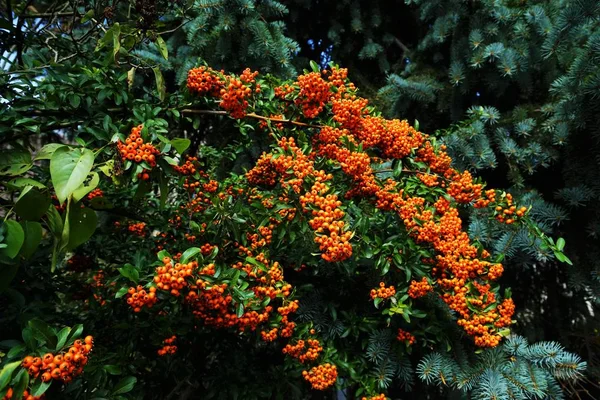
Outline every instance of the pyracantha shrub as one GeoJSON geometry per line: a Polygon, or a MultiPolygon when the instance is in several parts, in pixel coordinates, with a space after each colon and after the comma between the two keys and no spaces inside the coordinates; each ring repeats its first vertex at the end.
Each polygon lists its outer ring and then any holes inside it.
{"type": "MultiPolygon", "coordinates": [[[[505,358],[528,367],[531,375],[515,366],[504,378],[526,383],[528,375],[544,379],[543,397],[553,391],[557,379],[575,378],[586,364],[558,347],[555,353],[572,363],[570,371],[561,362],[538,362],[541,347],[525,353],[498,346],[509,333],[515,307],[508,288],[501,293],[502,255],[494,256],[464,230],[463,214],[470,208],[482,209],[495,224],[526,227],[557,252],[563,248],[542,234],[528,217],[529,210],[514,204],[510,194],[488,188],[468,172],[455,169],[444,146],[405,120],[386,120],[360,95],[342,67],[321,71],[316,67],[291,82],[245,70],[238,76],[204,66],[189,70],[185,94],[177,98],[176,115],[216,118],[240,131],[238,149],[257,145],[260,150],[242,172],[219,173],[217,167],[229,158],[205,145],[193,150],[188,139],[170,137],[170,122],[159,117],[161,110],[147,109],[149,117],[133,119],[109,140],[92,140],[84,146],[62,145],[46,147],[50,175],[32,175],[45,180],[46,189],[13,189],[23,197],[33,190],[48,200],[41,217],[51,238],[50,270],[61,276],[67,291],[83,291],[70,299],[83,307],[63,305],[73,315],[84,315],[92,333],[100,339],[100,358],[87,385],[123,372],[106,360],[128,366],[131,375],[105,391],[114,395],[131,391],[137,378],[151,385],[154,378],[174,369],[201,371],[208,398],[271,398],[294,386],[294,398],[306,398],[335,387],[377,400],[414,384],[411,357],[425,357],[416,372],[424,383],[450,382],[457,390],[485,390],[482,382],[491,377],[482,372],[467,385],[448,377],[456,367],[439,354],[459,345],[482,354],[514,354],[505,358]],[[235,358],[241,356],[260,363],[266,353],[276,382],[264,393],[248,381],[241,387],[218,381],[229,373],[261,374],[235,358]],[[116,314],[114,338],[100,334],[116,314]],[[137,205],[133,212],[116,212],[117,203],[137,205]],[[81,252],[64,261],[65,255],[89,240],[81,252]],[[103,218],[95,234],[98,213],[103,218]],[[212,363],[216,358],[227,372],[212,363]]],[[[70,381],[84,371],[92,340],[77,341],[65,351],[69,336],[44,325],[42,339],[20,373],[8,363],[0,389],[5,396],[13,384],[40,396],[51,381],[63,385],[53,393],[69,390],[70,381]]],[[[26,219],[20,214],[8,223],[10,240],[26,219]]],[[[474,358],[460,361],[466,370],[477,363],[474,358]]],[[[26,351],[23,344],[9,359],[26,351]]],[[[17,253],[10,258],[20,260],[29,256],[17,253]]]]}

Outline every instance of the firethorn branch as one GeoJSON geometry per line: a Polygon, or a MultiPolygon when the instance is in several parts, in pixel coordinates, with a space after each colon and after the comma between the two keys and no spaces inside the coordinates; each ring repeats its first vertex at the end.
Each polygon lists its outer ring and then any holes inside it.
{"type": "MultiPolygon", "coordinates": [[[[323,125],[319,125],[309,124],[301,122],[285,119],[273,117],[267,117],[259,115],[255,113],[249,113],[244,116],[251,118],[278,123],[282,123],[289,124],[297,126],[320,129],[324,127],[323,125]]],[[[179,110],[181,113],[194,114],[222,115],[229,115],[228,111],[212,110],[188,109],[179,110]]]]}

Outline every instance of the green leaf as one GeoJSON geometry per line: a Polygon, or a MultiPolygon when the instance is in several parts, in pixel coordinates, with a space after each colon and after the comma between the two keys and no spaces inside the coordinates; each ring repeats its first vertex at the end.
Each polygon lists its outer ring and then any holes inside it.
{"type": "Polygon", "coordinates": [[[126,287],[121,287],[117,292],[115,296],[115,298],[122,298],[128,292],[128,288],[126,287]]]}
{"type": "Polygon", "coordinates": [[[157,259],[162,262],[163,258],[168,257],[168,258],[172,258],[170,254],[165,250],[161,250],[161,251],[157,253],[157,259]]]}
{"type": "Polygon", "coordinates": [[[312,59],[309,63],[311,68],[313,72],[320,72],[320,68],[318,64],[314,61],[312,59]]]}
{"type": "Polygon", "coordinates": [[[45,185],[33,179],[29,178],[16,177],[6,182],[6,186],[10,188],[11,189],[22,189],[27,186],[30,186],[41,189],[45,189],[46,187],[45,185]]]}
{"type": "Polygon", "coordinates": [[[158,92],[160,101],[164,101],[164,100],[166,96],[166,88],[163,76],[161,71],[159,67],[156,66],[152,68],[153,72],[154,72],[156,85],[158,92]]]}
{"type": "Polygon", "coordinates": [[[181,138],[175,138],[177,139],[172,139],[170,142],[171,144],[179,154],[181,154],[190,146],[191,142],[189,139],[181,138]]]}
{"type": "Polygon", "coordinates": [[[113,395],[122,394],[130,392],[133,388],[136,382],[137,382],[137,378],[132,376],[128,376],[120,380],[115,386],[112,392],[113,395]]]}
{"type": "Polygon", "coordinates": [[[29,383],[29,375],[24,368],[20,370],[15,378],[16,382],[13,387],[13,399],[21,399],[24,391],[27,387],[29,383]]]}
{"type": "Polygon", "coordinates": [[[93,18],[95,14],[94,9],[90,9],[90,10],[86,12],[84,16],[82,17],[81,22],[82,24],[85,23],[93,18]]]}
{"type": "Polygon", "coordinates": [[[23,344],[21,344],[11,348],[7,355],[8,359],[13,358],[21,354],[26,348],[27,347],[23,344]]]}
{"type": "Polygon", "coordinates": [[[65,146],[57,149],[51,157],[50,166],[50,171],[52,180],[58,200],[61,204],[77,189],[83,184],[90,172],[94,162],[94,154],[91,150],[82,148],[70,148],[65,146]]]}
{"type": "Polygon", "coordinates": [[[66,147],[64,144],[60,143],[51,143],[44,146],[39,150],[34,159],[37,160],[41,160],[46,159],[50,160],[52,156],[57,149],[62,147],[66,147]]]}
{"type": "Polygon", "coordinates": [[[4,367],[0,372],[0,390],[7,386],[10,383],[12,375],[14,370],[21,365],[21,360],[7,364],[4,367]]]}
{"type": "Polygon", "coordinates": [[[42,218],[47,211],[51,203],[51,199],[49,193],[46,191],[41,191],[37,189],[32,189],[21,195],[15,205],[14,212],[20,217],[26,220],[32,221],[36,221],[42,218]]]}
{"type": "Polygon", "coordinates": [[[50,348],[55,348],[57,343],[57,338],[55,333],[53,329],[45,322],[39,319],[33,319],[28,322],[28,326],[32,331],[33,336],[37,339],[41,341],[45,341],[47,346],[50,348]]]}
{"type": "Polygon", "coordinates": [[[5,229],[5,237],[4,242],[7,246],[7,247],[0,249],[0,255],[5,256],[11,259],[15,258],[19,252],[24,242],[24,231],[21,225],[17,222],[13,220],[8,220],[4,222],[3,226],[5,229]]]}
{"type": "Polygon", "coordinates": [[[42,227],[39,222],[31,221],[23,221],[20,223],[24,232],[24,242],[19,254],[26,259],[30,258],[35,252],[41,241],[42,237],[42,227]]]}
{"type": "Polygon", "coordinates": [[[77,95],[74,94],[69,96],[69,101],[72,107],[74,108],[78,108],[80,104],[81,100],[81,98],[77,95]]]}
{"type": "Polygon", "coordinates": [[[39,379],[37,379],[33,384],[31,387],[31,392],[30,394],[36,397],[43,395],[51,385],[52,381],[43,382],[39,379]]]}
{"type": "Polygon", "coordinates": [[[0,151],[0,176],[5,175],[13,176],[15,175],[19,175],[29,170],[32,166],[32,161],[30,152],[22,146],[14,144],[14,148],[0,151]]]}
{"type": "Polygon", "coordinates": [[[180,261],[180,263],[184,264],[186,263],[193,257],[194,257],[201,252],[200,248],[194,247],[187,249],[182,255],[180,261]]]}
{"type": "Polygon", "coordinates": [[[71,331],[71,327],[65,327],[59,331],[57,335],[57,340],[56,351],[60,351],[65,345],[69,335],[71,331]]]}
{"type": "Polygon", "coordinates": [[[71,250],[87,241],[95,231],[97,223],[97,216],[94,210],[92,210],[86,207],[82,208],[78,206],[72,206],[69,217],[69,240],[66,249],[71,250]]]}
{"type": "Polygon", "coordinates": [[[123,268],[119,268],[118,270],[122,276],[126,277],[132,281],[137,284],[139,280],[139,272],[133,265],[129,264],[125,264],[123,268]]]}
{"type": "Polygon", "coordinates": [[[564,239],[564,238],[561,237],[557,240],[556,245],[557,249],[562,252],[566,243],[564,239]]]}
{"type": "Polygon", "coordinates": [[[111,161],[108,161],[103,165],[98,168],[108,177],[112,177],[114,168],[114,160],[109,160],[111,161]]]}
{"type": "Polygon", "coordinates": [[[120,375],[122,372],[121,367],[120,367],[116,365],[104,365],[103,367],[105,371],[112,375],[120,375]]]}
{"type": "Polygon", "coordinates": [[[82,199],[89,193],[97,187],[99,182],[99,176],[97,172],[90,173],[91,179],[83,184],[75,190],[73,192],[73,201],[78,202],[82,199]]]}
{"type": "Polygon", "coordinates": [[[67,340],[67,344],[69,344],[70,345],[73,341],[77,339],[82,335],[83,329],[84,328],[82,324],[75,324],[71,329],[71,331],[67,340]]]}
{"type": "Polygon", "coordinates": [[[168,50],[167,46],[165,42],[160,35],[158,35],[156,41],[157,41],[157,45],[160,53],[165,60],[168,60],[168,50]]]}

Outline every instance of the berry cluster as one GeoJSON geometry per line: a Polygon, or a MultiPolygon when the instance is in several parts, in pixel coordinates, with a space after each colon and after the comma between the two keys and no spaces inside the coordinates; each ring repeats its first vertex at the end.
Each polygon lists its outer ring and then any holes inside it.
{"type": "Polygon", "coordinates": [[[43,382],[47,382],[51,380],[55,380],[68,383],[81,374],[85,365],[87,364],[89,354],[92,350],[93,346],[93,336],[87,336],[84,341],[76,340],[72,346],[67,351],[56,354],[48,353],[41,357],[28,356],[24,358],[21,364],[34,379],[40,377],[43,382]]]}
{"type": "MultiPolygon", "coordinates": [[[[41,396],[34,396],[30,394],[28,390],[23,390],[22,400],[38,400],[45,399],[45,394],[41,396]]],[[[12,400],[13,398],[14,393],[13,388],[8,388],[8,389],[2,400],[12,400]]]]}
{"type": "Polygon", "coordinates": [[[386,287],[384,282],[380,282],[379,286],[381,286],[379,288],[371,290],[370,295],[373,300],[377,298],[386,299],[391,297],[395,295],[396,291],[394,287],[395,286],[392,286],[386,287]]]}
{"type": "Polygon", "coordinates": [[[320,390],[324,390],[330,387],[335,384],[338,375],[336,366],[329,363],[319,365],[312,368],[308,371],[304,370],[302,373],[304,379],[310,383],[313,389],[320,390]]]}
{"type": "Polygon", "coordinates": [[[302,363],[309,361],[313,361],[318,358],[323,349],[319,341],[315,339],[309,339],[305,342],[304,340],[299,340],[295,345],[287,344],[282,351],[285,354],[297,359],[302,363]],[[308,344],[308,347],[305,345],[308,344]]]}
{"type": "Polygon", "coordinates": [[[384,395],[386,394],[380,394],[373,396],[366,398],[368,397],[362,397],[361,400],[385,400],[388,398],[384,395]]]}
{"type": "Polygon", "coordinates": [[[312,72],[298,77],[297,83],[299,87],[299,92],[295,102],[300,106],[305,117],[310,118],[315,118],[323,109],[330,97],[330,84],[321,78],[321,74],[317,72],[312,72]]]}
{"type": "Polygon", "coordinates": [[[145,143],[141,135],[141,131],[144,125],[142,125],[132,128],[131,132],[124,144],[120,139],[117,143],[117,147],[123,160],[129,160],[138,163],[144,162],[152,168],[156,166],[156,157],[160,152],[150,143],[145,143]]]}
{"type": "Polygon", "coordinates": [[[156,295],[156,287],[150,287],[147,292],[142,286],[138,285],[137,288],[130,287],[127,294],[126,299],[127,303],[133,308],[134,312],[140,312],[143,306],[150,308],[158,301],[156,295]]]}
{"type": "Polygon", "coordinates": [[[409,345],[413,345],[416,341],[416,338],[410,333],[401,329],[398,329],[397,340],[400,341],[406,341],[409,345]]]}
{"type": "Polygon", "coordinates": [[[261,339],[266,342],[272,342],[277,339],[278,335],[278,328],[274,328],[268,331],[261,331],[261,339]]]}
{"type": "Polygon", "coordinates": [[[197,170],[196,165],[198,161],[198,157],[193,157],[187,156],[184,164],[180,166],[175,165],[173,168],[176,172],[182,175],[191,175],[195,174],[197,170]]]}
{"type": "Polygon", "coordinates": [[[174,344],[176,340],[177,339],[175,335],[174,335],[169,338],[163,340],[163,347],[157,351],[157,352],[159,356],[172,355],[176,353],[178,348],[174,344]]]}
{"type": "Polygon", "coordinates": [[[172,259],[168,257],[163,257],[163,266],[157,267],[154,279],[157,288],[161,290],[168,291],[174,296],[180,296],[180,290],[188,286],[187,278],[192,277],[193,273],[198,268],[198,264],[195,260],[186,264],[174,263],[172,259]]]}
{"type": "Polygon", "coordinates": [[[144,237],[146,232],[145,233],[146,227],[146,223],[142,222],[137,222],[139,223],[130,223],[128,226],[128,231],[137,236],[144,237]]]}
{"type": "MultiPolygon", "coordinates": [[[[188,90],[193,93],[203,96],[207,95],[215,97],[219,95],[221,90],[224,86],[224,82],[216,72],[208,67],[202,66],[200,67],[191,69],[188,71],[187,84],[188,90]]],[[[221,71],[221,76],[225,72],[221,71]]]]}
{"type": "Polygon", "coordinates": [[[433,289],[431,285],[427,279],[424,276],[421,281],[417,281],[413,280],[411,282],[408,290],[408,294],[411,298],[415,299],[426,295],[432,291],[433,289]]]}
{"type": "Polygon", "coordinates": [[[87,199],[90,200],[91,200],[98,197],[103,197],[104,195],[103,191],[99,188],[96,188],[87,195],[87,199]]]}

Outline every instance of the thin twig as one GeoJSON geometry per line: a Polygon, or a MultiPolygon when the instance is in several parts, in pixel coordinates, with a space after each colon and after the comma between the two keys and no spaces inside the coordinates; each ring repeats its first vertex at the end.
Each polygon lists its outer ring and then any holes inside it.
{"type": "Polygon", "coordinates": [[[23,15],[22,18],[45,18],[64,17],[70,17],[74,15],[76,15],[76,13],[72,12],[48,12],[50,13],[45,13],[29,14],[23,15]]]}
{"type": "MultiPolygon", "coordinates": [[[[254,113],[250,113],[245,115],[245,117],[253,118],[278,123],[285,123],[293,125],[311,128],[321,129],[324,126],[320,125],[314,125],[301,122],[283,119],[262,116],[254,113]]],[[[195,109],[184,109],[179,111],[182,113],[197,114],[222,115],[228,115],[227,111],[201,110],[195,109]]]]}

